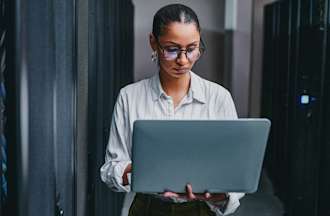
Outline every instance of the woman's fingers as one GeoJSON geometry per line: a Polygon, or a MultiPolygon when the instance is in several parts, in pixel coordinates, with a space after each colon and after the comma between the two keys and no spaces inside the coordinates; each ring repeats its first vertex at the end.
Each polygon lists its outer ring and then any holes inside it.
{"type": "Polygon", "coordinates": [[[204,195],[205,200],[206,199],[210,199],[211,198],[211,194],[208,192],[207,191],[204,195]]]}
{"type": "Polygon", "coordinates": [[[125,186],[129,184],[128,177],[128,173],[131,173],[132,169],[132,167],[131,163],[127,165],[125,169],[122,177],[123,185],[125,186]]]}
{"type": "Polygon", "coordinates": [[[193,200],[197,198],[196,197],[194,193],[193,192],[192,185],[191,184],[187,184],[186,189],[187,196],[189,200],[193,200]]]}
{"type": "Polygon", "coordinates": [[[179,194],[169,191],[166,192],[162,195],[165,197],[173,197],[178,198],[179,196],[179,194]]]}
{"type": "Polygon", "coordinates": [[[213,196],[208,192],[203,193],[205,194],[197,194],[193,193],[192,185],[191,184],[187,184],[186,188],[186,192],[188,200],[197,200],[195,199],[203,200],[207,200],[211,198],[213,196]]]}
{"type": "Polygon", "coordinates": [[[187,199],[188,200],[197,200],[195,199],[202,200],[206,200],[206,201],[212,198],[213,196],[208,192],[206,191],[203,195],[202,193],[198,194],[193,193],[192,185],[191,184],[187,184],[186,187],[186,194],[181,194],[170,191],[167,191],[163,193],[163,196],[166,197],[183,198],[187,199]]]}

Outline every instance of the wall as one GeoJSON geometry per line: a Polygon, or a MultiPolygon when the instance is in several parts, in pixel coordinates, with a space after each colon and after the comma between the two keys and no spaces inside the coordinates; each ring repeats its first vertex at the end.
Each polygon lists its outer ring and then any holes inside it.
{"type": "Polygon", "coordinates": [[[226,0],[226,25],[225,27],[226,31],[225,54],[225,81],[231,91],[233,98],[234,99],[239,117],[247,117],[249,112],[250,65],[251,57],[251,40],[252,0],[226,0]]]}
{"type": "Polygon", "coordinates": [[[202,29],[202,34],[207,47],[207,51],[205,54],[195,66],[193,70],[200,75],[205,78],[216,82],[221,83],[223,75],[224,61],[224,1],[214,0],[201,1],[199,0],[192,0],[176,1],[170,0],[166,1],[156,0],[151,1],[143,0],[135,0],[133,2],[135,6],[135,50],[134,77],[135,81],[151,76],[157,69],[156,65],[151,62],[151,53],[152,51],[149,45],[149,34],[152,30],[152,24],[153,16],[160,7],[172,3],[182,3],[192,8],[198,15],[202,29]]]}
{"type": "Polygon", "coordinates": [[[265,5],[276,0],[226,0],[226,9],[225,29],[226,33],[225,40],[225,66],[224,81],[228,86],[232,94],[240,117],[259,117],[260,113],[262,74],[262,60],[263,38],[263,10],[265,5]]]}
{"type": "Polygon", "coordinates": [[[262,66],[263,58],[262,60],[263,50],[263,30],[264,16],[263,18],[264,10],[264,5],[271,3],[276,1],[274,0],[254,0],[253,15],[253,31],[252,40],[251,63],[251,68],[250,87],[249,112],[249,116],[254,117],[260,117],[261,94],[262,90],[261,88],[262,84],[262,66]]]}

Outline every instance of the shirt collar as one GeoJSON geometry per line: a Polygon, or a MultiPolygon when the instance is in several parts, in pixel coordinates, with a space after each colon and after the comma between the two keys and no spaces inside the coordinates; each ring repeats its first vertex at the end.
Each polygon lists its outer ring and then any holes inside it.
{"type": "MultiPolygon", "coordinates": [[[[190,70],[191,80],[190,87],[188,93],[188,97],[192,96],[192,98],[202,103],[206,103],[204,89],[201,82],[201,78],[197,75],[191,71],[190,70]]],[[[159,72],[158,72],[151,78],[152,94],[153,100],[158,100],[162,95],[166,96],[166,94],[161,85],[159,76],[159,72]]]]}
{"type": "Polygon", "coordinates": [[[151,79],[152,93],[153,100],[158,100],[162,95],[166,95],[161,85],[159,76],[159,72],[157,72],[151,79]]]}

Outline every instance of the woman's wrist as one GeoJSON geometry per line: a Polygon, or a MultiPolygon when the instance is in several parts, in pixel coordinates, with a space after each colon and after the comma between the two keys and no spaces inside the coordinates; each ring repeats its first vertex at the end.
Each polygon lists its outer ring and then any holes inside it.
{"type": "Polygon", "coordinates": [[[211,199],[207,201],[209,204],[213,206],[213,208],[219,209],[223,214],[226,210],[229,202],[229,194],[227,193],[225,193],[223,198],[221,199],[211,199]]]}
{"type": "Polygon", "coordinates": [[[122,178],[123,182],[123,186],[125,186],[129,184],[128,173],[130,173],[132,169],[131,166],[131,164],[130,164],[125,168],[122,178]]]}
{"type": "Polygon", "coordinates": [[[227,193],[221,193],[219,194],[211,194],[210,199],[209,197],[209,201],[216,202],[220,202],[225,201],[229,199],[229,194],[227,193]]]}

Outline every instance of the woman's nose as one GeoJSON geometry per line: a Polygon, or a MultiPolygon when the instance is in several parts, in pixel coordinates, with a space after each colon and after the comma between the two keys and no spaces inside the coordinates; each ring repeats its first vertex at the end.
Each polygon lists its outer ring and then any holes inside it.
{"type": "Polygon", "coordinates": [[[177,59],[177,63],[181,65],[185,65],[185,64],[189,63],[189,61],[187,57],[186,52],[180,52],[178,55],[177,59]]]}

